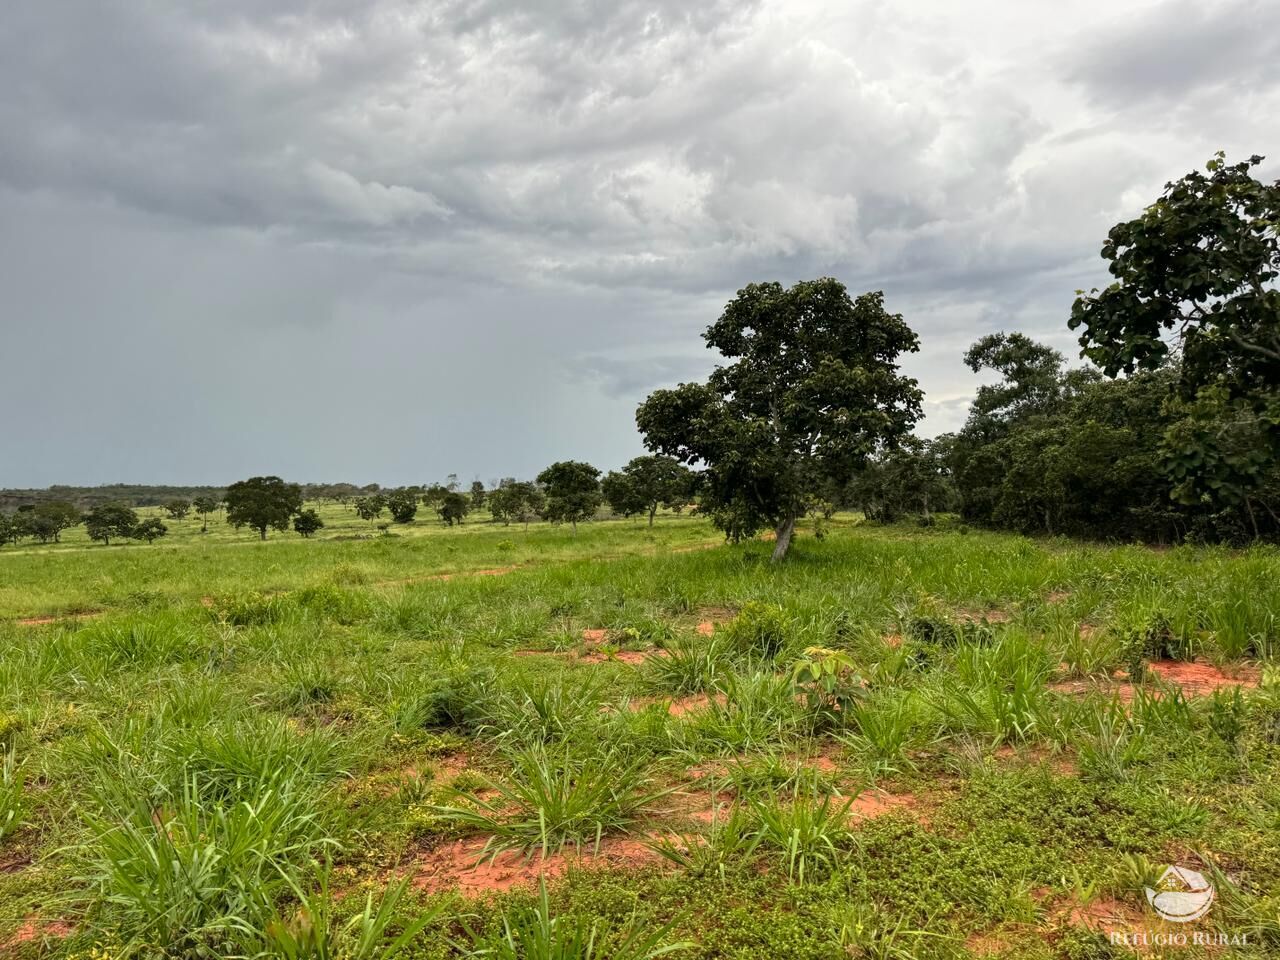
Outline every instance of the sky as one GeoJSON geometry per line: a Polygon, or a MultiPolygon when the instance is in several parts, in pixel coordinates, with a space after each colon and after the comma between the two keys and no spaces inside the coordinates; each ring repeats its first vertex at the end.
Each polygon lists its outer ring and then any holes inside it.
{"type": "Polygon", "coordinates": [[[1172,180],[1224,149],[1232,159],[1271,153],[1263,174],[1280,177],[1280,4],[1272,0],[846,0],[838,2],[623,0],[5,0],[0,30],[0,485],[227,482],[265,472],[293,480],[396,484],[534,474],[554,459],[586,459],[607,470],[643,452],[633,412],[650,390],[704,377],[716,361],[699,336],[745,283],[836,276],[854,293],[878,289],[921,337],[921,349],[902,364],[926,391],[924,435],[958,428],[979,380],[960,360],[970,342],[995,330],[1020,330],[1078,357],[1066,320],[1075,291],[1107,281],[1099,249],[1110,225],[1138,214],[1172,180]]]}

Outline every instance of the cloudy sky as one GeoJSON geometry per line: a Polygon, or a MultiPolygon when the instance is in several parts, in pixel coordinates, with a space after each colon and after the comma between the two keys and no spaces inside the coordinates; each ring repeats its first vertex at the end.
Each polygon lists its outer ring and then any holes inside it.
{"type": "Polygon", "coordinates": [[[1065,321],[1074,290],[1103,279],[1098,249],[1109,225],[1149,204],[1163,184],[1224,149],[1233,157],[1280,152],[1280,3],[1270,0],[846,0],[842,2],[622,0],[5,0],[0,22],[0,390],[4,422],[0,485],[115,482],[225,482],[264,471],[295,479],[395,483],[532,473],[554,459],[584,458],[610,468],[641,452],[632,413],[649,389],[704,375],[713,361],[698,335],[747,281],[836,275],[855,292],[879,288],[923,338],[907,367],[927,391],[927,434],[957,427],[976,381],[959,360],[966,345],[987,331],[1022,329],[1076,355],[1065,321]]]}

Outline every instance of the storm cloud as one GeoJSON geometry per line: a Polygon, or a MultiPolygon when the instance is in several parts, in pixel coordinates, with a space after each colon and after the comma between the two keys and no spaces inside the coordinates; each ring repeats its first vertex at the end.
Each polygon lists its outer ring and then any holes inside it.
{"type": "Polygon", "coordinates": [[[11,0],[0,15],[0,273],[5,439],[0,484],[227,481],[261,471],[297,479],[395,483],[532,473],[551,460],[576,456],[609,468],[640,452],[633,407],[653,387],[703,375],[714,362],[698,335],[745,282],[836,275],[855,292],[880,288],[923,338],[906,367],[926,388],[927,434],[957,427],[976,383],[959,358],[970,341],[994,329],[1021,329],[1076,355],[1065,321],[1074,290],[1106,279],[1097,253],[1108,226],[1148,204],[1163,184],[1223,149],[1233,156],[1275,152],[1280,109],[1280,5],[1262,0],[1038,3],[852,2],[508,2],[504,0],[220,0],[11,0]]]}

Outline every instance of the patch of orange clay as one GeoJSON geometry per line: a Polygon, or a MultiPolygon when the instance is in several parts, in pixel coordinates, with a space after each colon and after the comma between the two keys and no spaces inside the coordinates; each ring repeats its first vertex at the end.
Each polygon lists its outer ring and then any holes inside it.
{"type": "Polygon", "coordinates": [[[1064,590],[1054,590],[1046,595],[1046,602],[1050,604],[1060,604],[1066,601],[1071,595],[1070,591],[1064,590]]]}
{"type": "Polygon", "coordinates": [[[86,611],[62,615],[49,615],[17,619],[16,625],[30,627],[47,625],[60,622],[90,619],[102,616],[106,611],[86,611]]]}
{"type": "Polygon", "coordinates": [[[876,789],[863,791],[853,801],[849,809],[850,815],[863,820],[872,819],[892,812],[914,810],[919,806],[918,798],[912,794],[890,794],[882,790],[876,789]]]}
{"type": "Polygon", "coordinates": [[[582,635],[584,640],[597,643],[602,642],[608,638],[608,630],[603,628],[583,629],[582,635]]]}
{"type": "Polygon", "coordinates": [[[6,941],[0,942],[0,950],[4,951],[22,945],[45,939],[61,940],[70,936],[74,931],[73,925],[61,920],[43,920],[37,917],[27,917],[6,941]]]}
{"type": "Polygon", "coordinates": [[[528,856],[517,851],[507,851],[492,857],[485,853],[486,839],[480,836],[444,844],[430,851],[412,867],[413,887],[428,893],[455,891],[471,897],[536,886],[540,880],[557,878],[572,867],[617,869],[656,864],[663,859],[642,840],[624,838],[604,839],[598,848],[579,849],[569,848],[543,856],[540,850],[528,856]]]}
{"type": "MultiPolygon", "coordinates": [[[[1257,688],[1261,676],[1256,668],[1244,666],[1235,667],[1231,676],[1209,663],[1167,660],[1150,663],[1147,670],[1165,683],[1179,686],[1186,697],[1201,697],[1210,695],[1216,690],[1228,687],[1257,688]]],[[[1062,681],[1050,684],[1050,689],[1072,695],[1083,695],[1093,691],[1116,694],[1126,703],[1133,699],[1141,685],[1130,683],[1121,673],[1115,680],[1098,682],[1083,680],[1062,681]]],[[[1152,689],[1152,694],[1158,696],[1158,690],[1152,689]]]]}
{"type": "Polygon", "coordinates": [[[708,637],[713,635],[715,631],[715,623],[711,621],[702,621],[696,625],[696,631],[699,635],[708,637]]]}

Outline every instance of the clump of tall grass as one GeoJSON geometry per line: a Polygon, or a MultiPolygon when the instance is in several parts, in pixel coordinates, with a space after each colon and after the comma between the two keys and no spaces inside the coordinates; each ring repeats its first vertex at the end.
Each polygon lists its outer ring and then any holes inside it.
{"type": "Polygon", "coordinates": [[[1051,736],[1058,721],[1045,684],[1053,669],[1047,652],[1024,633],[1006,630],[992,647],[961,647],[957,649],[952,671],[942,676],[930,699],[940,715],[947,731],[980,737],[994,744],[1025,741],[1041,736],[1051,736]]]}
{"type": "Polygon", "coordinates": [[[689,713],[679,727],[677,736],[685,748],[696,751],[702,749],[731,752],[739,752],[793,739],[806,729],[807,719],[803,706],[796,700],[790,678],[762,672],[745,675],[733,674],[727,677],[722,687],[722,695],[710,698],[706,705],[689,713]]]}
{"type": "Polygon", "coordinates": [[[514,907],[503,914],[500,927],[487,933],[477,933],[463,922],[472,942],[464,948],[467,957],[501,960],[644,960],[653,960],[692,948],[695,944],[684,942],[665,943],[679,917],[657,928],[646,928],[633,917],[629,923],[616,930],[581,913],[553,915],[544,882],[535,905],[514,907]]]}
{"type": "Polygon", "coordinates": [[[925,746],[935,738],[936,724],[931,724],[926,706],[913,691],[882,690],[852,707],[848,719],[849,731],[839,737],[851,749],[852,754],[873,779],[915,768],[910,752],[925,746]]]}
{"type": "Polygon", "coordinates": [[[781,654],[790,637],[790,626],[782,607],[758,601],[750,601],[742,607],[735,618],[725,625],[721,632],[727,649],[736,657],[750,661],[772,662],[781,654]]]}
{"type": "Polygon", "coordinates": [[[209,788],[197,773],[186,778],[180,791],[157,806],[122,783],[98,792],[95,811],[85,814],[90,837],[78,851],[92,926],[111,932],[124,942],[126,956],[150,948],[172,955],[222,955],[272,918],[277,900],[295,886],[314,856],[336,844],[326,836],[317,814],[314,792],[295,777],[282,773],[227,796],[209,788]]]}
{"type": "Polygon", "coordinates": [[[240,627],[276,625],[298,617],[299,607],[286,594],[266,594],[254,591],[214,597],[209,605],[210,614],[219,622],[240,627]]]}
{"type": "Polygon", "coordinates": [[[537,675],[520,675],[493,686],[477,707],[480,717],[478,729],[481,734],[520,744],[549,743],[573,735],[580,735],[599,721],[601,708],[606,698],[603,679],[572,680],[568,678],[537,675]]]}
{"type": "Polygon", "coordinates": [[[788,794],[776,794],[763,798],[748,798],[752,813],[757,822],[757,849],[773,851],[780,855],[789,879],[800,883],[833,872],[839,865],[845,848],[851,843],[853,836],[848,824],[848,812],[857,796],[841,798],[826,793],[802,792],[797,789],[788,794]]]}
{"type": "Polygon", "coordinates": [[[644,667],[642,682],[648,689],[679,695],[692,694],[719,689],[733,668],[732,661],[728,655],[724,641],[718,637],[704,638],[692,636],[681,636],[664,642],[665,656],[649,658],[644,667]]]}
{"type": "MultiPolygon", "coordinates": [[[[388,960],[406,954],[425,928],[440,918],[446,904],[440,903],[420,912],[406,924],[402,920],[408,909],[403,904],[410,880],[406,878],[385,888],[376,902],[372,893],[366,894],[363,909],[344,920],[335,908],[336,900],[329,886],[329,870],[321,871],[318,890],[310,892],[290,881],[296,901],[280,908],[263,926],[251,955],[274,960],[388,960]],[[397,926],[400,932],[393,936],[392,932],[397,926]]],[[[252,943],[254,938],[250,935],[244,938],[252,943]]]]}
{"type": "Polygon", "coordinates": [[[28,805],[25,792],[24,778],[14,750],[11,748],[0,755],[0,843],[23,827],[28,805]]]}
{"type": "Polygon", "coordinates": [[[492,835],[485,851],[494,855],[507,849],[540,850],[544,856],[567,845],[597,847],[605,834],[628,831],[658,799],[672,791],[655,788],[646,759],[628,759],[611,750],[579,757],[564,749],[552,749],[534,744],[511,754],[512,769],[508,778],[487,781],[485,786],[496,794],[491,798],[466,797],[467,804],[431,806],[430,813],[454,827],[492,835]]]}

